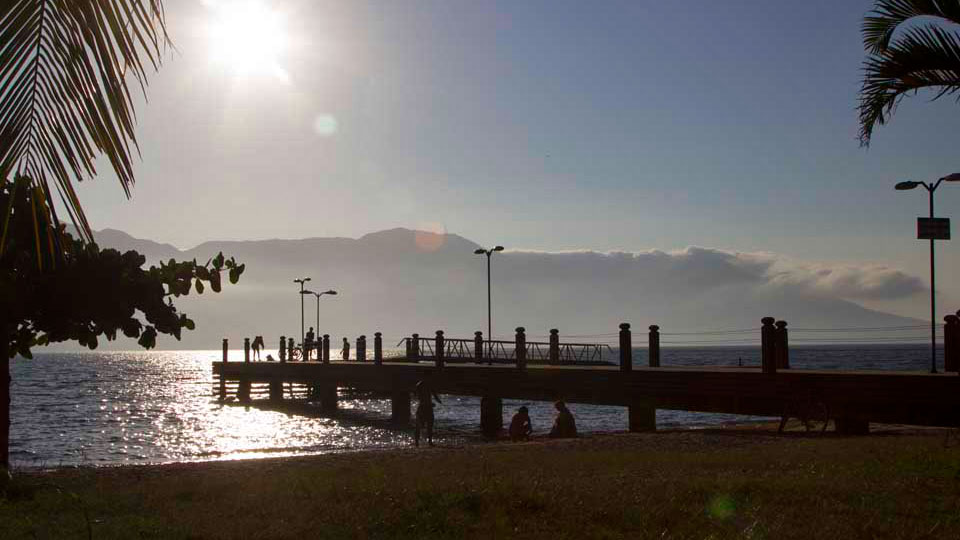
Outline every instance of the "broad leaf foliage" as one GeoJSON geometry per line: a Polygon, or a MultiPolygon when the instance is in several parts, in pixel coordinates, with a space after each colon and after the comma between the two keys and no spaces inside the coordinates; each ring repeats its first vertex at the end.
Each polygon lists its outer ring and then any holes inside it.
{"type": "Polygon", "coordinates": [[[960,0],[877,0],[873,11],[864,20],[862,31],[865,49],[869,55],[864,63],[864,77],[860,94],[860,140],[862,145],[869,145],[875,127],[886,123],[902,97],[921,89],[930,88],[936,91],[934,99],[960,93],[960,35],[956,25],[960,24],[960,0]]]}
{"type": "MultiPolygon", "coordinates": [[[[163,50],[168,43],[164,25],[162,0],[1,0],[0,5],[0,183],[19,175],[30,177],[42,194],[55,225],[60,223],[54,204],[58,198],[85,240],[92,240],[89,227],[74,189],[74,182],[95,175],[94,159],[102,153],[108,158],[128,196],[133,183],[132,150],[136,150],[133,106],[128,82],[132,79],[145,89],[147,70],[158,68],[163,50]]],[[[8,217],[0,213],[0,231],[6,237],[8,217]]]]}

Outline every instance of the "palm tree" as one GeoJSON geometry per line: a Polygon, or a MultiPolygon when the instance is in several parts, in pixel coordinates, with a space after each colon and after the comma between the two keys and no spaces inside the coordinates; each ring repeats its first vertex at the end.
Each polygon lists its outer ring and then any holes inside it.
{"type": "Polygon", "coordinates": [[[875,127],[886,123],[903,97],[924,88],[936,90],[933,100],[960,92],[960,34],[950,24],[960,24],[960,0],[877,0],[873,10],[865,17],[862,28],[864,46],[868,56],[864,63],[864,73],[859,106],[861,145],[868,147],[875,127]]]}
{"type": "MultiPolygon", "coordinates": [[[[148,68],[158,69],[167,40],[162,0],[3,0],[0,4],[0,187],[20,175],[33,179],[31,188],[47,205],[45,212],[34,208],[34,226],[60,228],[54,201],[59,200],[83,239],[92,240],[90,228],[76,194],[73,183],[95,175],[94,160],[101,154],[106,155],[128,197],[134,180],[131,149],[138,151],[134,129],[135,116],[128,82],[133,78],[144,92],[148,68]]],[[[8,232],[11,208],[0,208],[0,254],[8,232]]]]}

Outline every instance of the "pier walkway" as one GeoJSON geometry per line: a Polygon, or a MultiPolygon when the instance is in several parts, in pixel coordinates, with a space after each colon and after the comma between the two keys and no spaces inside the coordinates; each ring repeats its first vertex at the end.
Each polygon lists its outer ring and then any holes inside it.
{"type": "MultiPolygon", "coordinates": [[[[650,327],[648,366],[637,366],[633,364],[631,332],[627,324],[621,325],[619,365],[598,362],[594,357],[579,365],[574,356],[558,362],[563,345],[551,338],[543,355],[529,358],[524,333],[519,329],[507,364],[502,363],[507,355],[487,360],[485,353],[497,348],[479,340],[447,340],[440,331],[429,347],[417,336],[406,339],[406,354],[400,358],[384,360],[378,334],[372,361],[330,361],[328,350],[321,353],[319,362],[213,362],[220,400],[234,394],[242,402],[263,395],[273,400],[313,397],[328,411],[336,408],[338,387],[373,391],[391,396],[393,421],[410,422],[410,395],[418,381],[425,380],[438,393],[481,397],[481,423],[484,432],[493,436],[503,425],[502,399],[539,400],[562,400],[578,403],[628,407],[630,431],[655,430],[655,409],[665,409],[835,421],[838,432],[866,433],[870,422],[929,426],[960,426],[960,376],[954,372],[936,374],[915,372],[810,370],[790,369],[785,323],[775,327],[772,319],[764,319],[762,338],[762,367],[660,367],[658,327],[650,327]],[[469,346],[471,352],[448,357],[447,352],[469,346]],[[450,350],[446,344],[457,341],[450,350]]],[[[357,358],[366,358],[365,343],[360,344],[357,358]]]]}

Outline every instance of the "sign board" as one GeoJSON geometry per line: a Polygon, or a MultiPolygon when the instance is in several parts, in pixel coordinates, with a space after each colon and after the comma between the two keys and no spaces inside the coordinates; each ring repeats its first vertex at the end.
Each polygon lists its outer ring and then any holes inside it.
{"type": "Polygon", "coordinates": [[[950,218],[927,218],[919,217],[917,220],[917,239],[943,240],[950,240],[950,218]]]}

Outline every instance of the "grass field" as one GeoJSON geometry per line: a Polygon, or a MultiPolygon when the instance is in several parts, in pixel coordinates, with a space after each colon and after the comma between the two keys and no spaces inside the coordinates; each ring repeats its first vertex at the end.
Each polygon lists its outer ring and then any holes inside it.
{"type": "Polygon", "coordinates": [[[945,431],[891,432],[856,438],[796,434],[779,436],[770,430],[753,428],[596,436],[575,440],[375,452],[281,459],[92,469],[71,469],[18,475],[0,499],[0,538],[461,538],[831,538],[960,538],[960,441],[945,431]]]}

